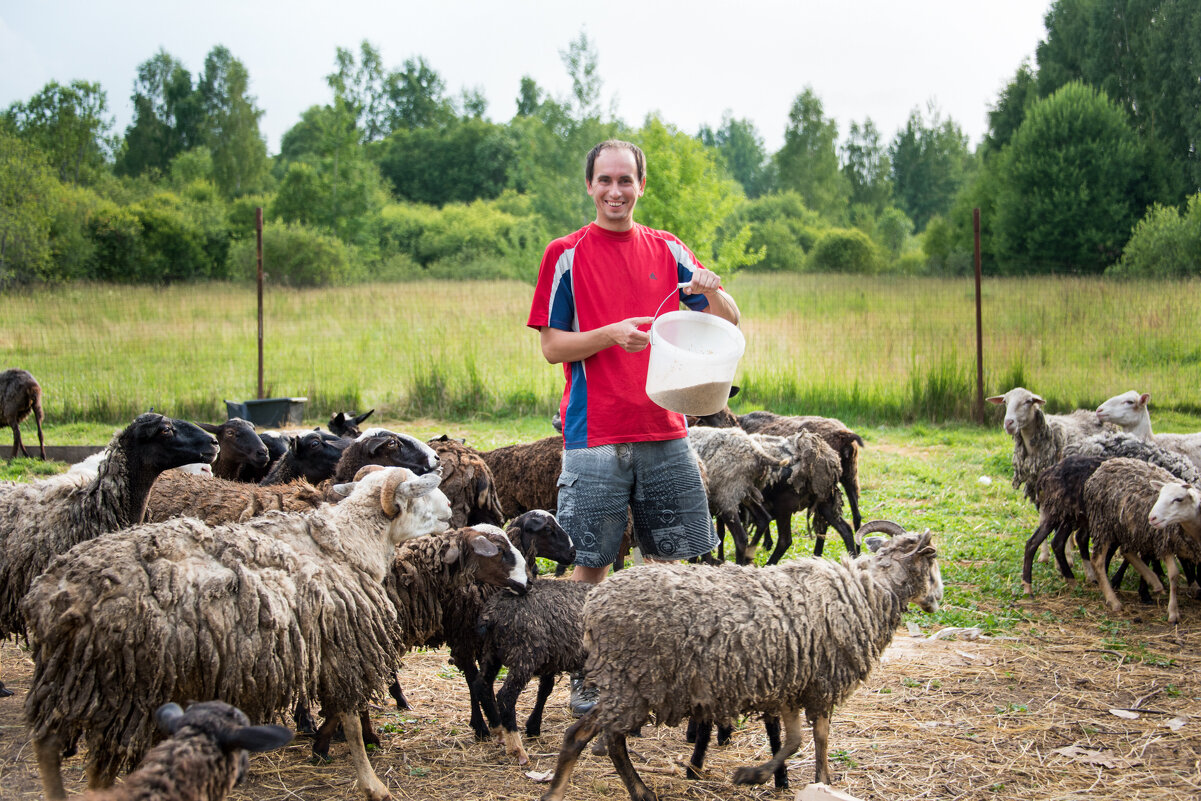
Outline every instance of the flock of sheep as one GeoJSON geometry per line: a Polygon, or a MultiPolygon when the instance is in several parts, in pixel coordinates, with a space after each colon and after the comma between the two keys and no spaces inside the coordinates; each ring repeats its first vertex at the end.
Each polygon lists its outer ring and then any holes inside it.
{"type": "MultiPolygon", "coordinates": [[[[601,701],[567,730],[547,800],[561,800],[581,749],[598,734],[632,799],[654,799],[629,759],[625,737],[650,721],[673,725],[687,718],[694,751],[685,775],[698,777],[714,723],[721,744],[739,715],[761,714],[773,755],[767,762],[738,769],[734,782],[788,784],[784,761],[801,746],[802,713],[814,732],[817,780],[827,782],[830,715],[872,670],[911,603],[936,611],[944,591],[932,538],[887,521],[861,522],[857,460],[864,439],[835,419],[724,412],[690,420],[689,435],[706,483],[710,511],[735,544],[731,565],[720,552],[694,565],[649,564],[619,572],[598,586],[538,577],[537,558],[570,565],[575,548],[554,518],[562,437],[482,451],[445,436],[427,442],[382,428],[359,430],[370,413],[334,415],[327,431],[259,432],[243,419],[202,426],[152,413],[139,416],[99,456],[48,480],[0,486],[0,637],[26,637],[35,668],[24,709],[47,799],[66,798],[60,763],[84,741],[88,786],[97,798],[222,798],[245,769],[245,752],[279,747],[292,735],[279,727],[248,725],[289,715],[322,755],[339,726],[346,736],[358,784],[369,800],[391,797],[368,760],[365,744],[379,743],[365,711],[370,698],[385,687],[406,707],[400,657],[414,646],[445,646],[467,683],[473,732],[483,741],[495,737],[520,765],[528,761],[514,711],[521,690],[537,676],[539,693],[524,734],[540,735],[543,707],[558,674],[583,672],[601,701]],[[791,519],[804,511],[816,536],[816,557],[831,527],[846,543],[847,558],[780,560],[792,542],[791,519]],[[752,565],[758,545],[771,552],[763,568],[752,565]],[[493,687],[502,667],[509,669],[499,692],[493,687]]],[[[1106,430],[1098,418],[1125,426],[1116,398],[1091,417],[1043,415],[1041,399],[1018,387],[995,400],[1006,404],[1005,428],[1014,438],[1015,481],[1039,504],[1040,522],[1026,549],[1026,586],[1034,552],[1052,531],[1061,569],[1070,574],[1063,546],[1073,532],[1112,605],[1104,568],[1115,549],[1155,588],[1161,588],[1146,562],[1158,557],[1171,578],[1170,619],[1176,621],[1174,556],[1196,559],[1187,543],[1201,535],[1196,469],[1177,454],[1199,444],[1188,438],[1167,442],[1134,424],[1130,435],[1106,430]],[[1158,494],[1143,507],[1110,509],[1104,498],[1131,498],[1139,481],[1158,494]]],[[[9,415],[9,391],[0,384],[6,423],[15,427],[41,400],[9,415]]]]}

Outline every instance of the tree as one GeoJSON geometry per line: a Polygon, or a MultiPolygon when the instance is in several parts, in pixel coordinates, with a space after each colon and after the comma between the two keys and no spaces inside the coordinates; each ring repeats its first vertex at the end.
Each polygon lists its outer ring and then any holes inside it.
{"type": "Polygon", "coordinates": [[[389,73],[386,78],[384,90],[387,96],[386,127],[388,131],[429,127],[445,124],[455,115],[451,104],[445,95],[446,89],[443,79],[421,56],[407,59],[402,70],[389,73]]]}
{"type": "Polygon", "coordinates": [[[817,211],[831,220],[841,222],[846,216],[849,187],[847,181],[840,171],[836,149],[837,127],[833,119],[825,117],[821,101],[809,86],[795,99],[791,109],[782,148],[775,155],[776,184],[782,190],[793,190],[800,194],[808,207],[817,211]]]}
{"type": "Polygon", "coordinates": [[[1000,93],[996,103],[988,113],[989,129],[984,138],[983,144],[986,154],[998,153],[1008,143],[1024,119],[1028,108],[1038,100],[1038,84],[1036,75],[1028,62],[1022,62],[1014,77],[1000,93]]]}
{"type": "Polygon", "coordinates": [[[259,130],[259,121],[264,113],[255,106],[254,98],[247,95],[249,78],[245,67],[222,46],[217,46],[208,54],[197,90],[201,96],[205,113],[205,139],[212,156],[212,175],[217,186],[226,197],[235,197],[259,189],[268,170],[266,144],[259,130]]]}
{"type": "Polygon", "coordinates": [[[383,70],[381,53],[367,41],[363,40],[360,46],[360,56],[357,62],[353,53],[345,48],[337,47],[335,57],[336,71],[326,76],[326,81],[333,91],[335,100],[344,103],[355,119],[355,123],[362,131],[366,141],[382,140],[391,131],[388,107],[387,76],[383,70]]]}
{"type": "Polygon", "coordinates": [[[179,61],[161,49],[156,55],[139,66],[133,95],[134,121],[126,130],[125,139],[118,163],[118,171],[128,175],[139,175],[150,170],[165,174],[173,158],[181,152],[204,142],[203,107],[199,94],[194,91],[191,76],[179,61]]]}
{"type": "Polygon", "coordinates": [[[571,107],[574,119],[578,121],[600,117],[600,103],[602,83],[598,73],[599,57],[592,42],[582,30],[578,37],[570,43],[567,48],[558,53],[571,78],[573,103],[571,107]]]}
{"type": "Polygon", "coordinates": [[[0,286],[39,279],[47,274],[51,265],[50,230],[53,214],[52,196],[56,182],[41,153],[15,136],[0,129],[0,286]]]}
{"type": "Polygon", "coordinates": [[[721,126],[715,131],[704,125],[698,134],[700,141],[707,146],[715,149],[732,176],[741,184],[748,198],[755,198],[769,191],[772,179],[769,163],[762,138],[751,121],[746,119],[734,119],[728,110],[723,113],[721,126]]]}
{"type": "Polygon", "coordinates": [[[943,120],[938,110],[931,104],[927,121],[916,108],[911,112],[904,129],[898,132],[889,147],[893,191],[896,205],[912,219],[917,230],[922,231],[930,217],[947,214],[956,194],[965,181],[970,160],[967,137],[951,119],[943,120]]]}
{"type": "Polygon", "coordinates": [[[1117,258],[1145,201],[1137,193],[1145,154],[1123,110],[1097,89],[1072,81],[1032,107],[1001,158],[995,229],[999,258],[1037,268],[1098,272],[1117,258]]]}
{"type": "Polygon", "coordinates": [[[22,138],[41,151],[56,170],[61,181],[77,184],[91,178],[104,169],[114,145],[111,139],[113,120],[108,114],[106,94],[98,84],[75,80],[65,87],[53,80],[25,103],[15,102],[4,112],[22,138]]]}
{"type": "Polygon", "coordinates": [[[514,142],[509,130],[480,119],[473,118],[454,122],[439,128],[400,129],[392,133],[375,151],[380,173],[391,183],[394,195],[407,200],[441,206],[449,202],[467,202],[480,198],[496,198],[509,184],[509,170],[514,160],[514,142]]]}
{"type": "Polygon", "coordinates": [[[481,87],[464,88],[461,92],[459,105],[462,111],[462,116],[468,119],[483,120],[487,111],[488,101],[481,87]]]}
{"type": "Polygon", "coordinates": [[[890,202],[892,191],[889,176],[891,167],[887,151],[881,140],[880,133],[869,116],[861,125],[855,122],[851,123],[846,141],[842,146],[842,173],[850,187],[850,204],[868,209],[872,215],[879,216],[890,202]]]}
{"type": "Polygon", "coordinates": [[[543,100],[543,92],[534,79],[528,75],[522,77],[517,102],[516,116],[523,117],[529,117],[534,115],[543,100]]]}

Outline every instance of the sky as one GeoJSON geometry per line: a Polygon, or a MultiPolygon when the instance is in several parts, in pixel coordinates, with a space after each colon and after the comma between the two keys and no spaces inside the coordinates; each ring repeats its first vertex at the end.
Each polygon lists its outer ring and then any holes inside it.
{"type": "Polygon", "coordinates": [[[686,0],[648,0],[619,4],[565,0],[445,0],[408,1],[212,0],[202,4],[162,0],[0,0],[0,108],[28,99],[51,80],[99,82],[121,134],[133,118],[130,98],[138,66],[163,48],[197,77],[211,48],[222,44],[247,67],[270,153],[278,152],[280,139],[308,107],[332,100],[325,76],[333,71],[337,46],[356,52],[365,39],[380,52],[386,70],[401,68],[405,60],[420,56],[441,75],[452,98],[466,88],[482,90],[489,103],[487,117],[498,123],[512,118],[522,76],[530,76],[552,97],[568,99],[572,87],[560,54],[583,32],[594,44],[602,86],[602,106],[636,128],[652,113],[685,133],[695,134],[703,124],[718,128],[724,112],[753,122],[770,153],[781,147],[792,101],[810,86],[844,139],[851,123],[870,118],[888,142],[916,109],[954,119],[975,147],[987,131],[987,112],[1025,58],[1033,62],[1051,0],[686,0]]]}

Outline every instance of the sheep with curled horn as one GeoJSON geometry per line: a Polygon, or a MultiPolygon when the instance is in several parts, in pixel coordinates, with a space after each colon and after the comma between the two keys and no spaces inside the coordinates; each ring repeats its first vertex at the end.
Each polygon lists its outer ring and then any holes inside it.
{"type": "Polygon", "coordinates": [[[828,744],[831,713],[868,677],[912,602],[928,612],[937,611],[944,591],[930,532],[905,533],[899,525],[873,521],[859,530],[870,552],[838,563],[820,558],[802,558],[771,566],[649,564],[611,576],[593,590],[584,606],[585,685],[599,688],[599,702],[567,730],[551,786],[542,801],[561,801],[575,763],[588,740],[604,732],[609,755],[633,800],[642,801],[655,796],[637,775],[626,748],[626,736],[654,718],[656,724],[672,726],[687,718],[726,724],[742,714],[758,713],[783,723],[784,741],[765,764],[739,768],[734,775],[735,784],[759,784],[774,776],[779,780],[784,761],[800,747],[802,710],[813,727],[817,781],[829,783],[828,744]],[[900,532],[889,538],[864,535],[887,531],[900,532]]]}

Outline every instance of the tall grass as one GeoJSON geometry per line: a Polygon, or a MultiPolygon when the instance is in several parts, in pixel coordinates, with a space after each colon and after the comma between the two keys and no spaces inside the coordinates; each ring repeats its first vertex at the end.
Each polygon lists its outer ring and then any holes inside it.
{"type": "MultiPolygon", "coordinates": [[[[264,356],[266,395],[308,396],[308,415],[316,421],[337,408],[376,408],[387,418],[549,415],[562,389],[562,369],[542,360],[536,333],[524,327],[532,288],[522,283],[428,281],[315,290],[267,289],[264,304],[264,356]]],[[[824,414],[864,422],[970,419],[975,389],[974,289],[968,279],[744,274],[727,284],[741,307],[748,346],[736,380],[744,389],[735,406],[824,414]]],[[[243,400],[257,395],[256,298],[252,285],[212,284],[160,288],[77,285],[4,296],[0,343],[6,364],[31,370],[44,387],[46,414],[57,420],[123,421],[150,407],[193,419],[224,418],[223,399],[243,400]]],[[[1118,283],[1084,278],[986,278],[984,289],[985,392],[993,395],[1020,383],[1049,398],[1052,411],[1094,404],[1130,387],[1152,393],[1155,408],[1201,413],[1201,282],[1118,283]]]]}

